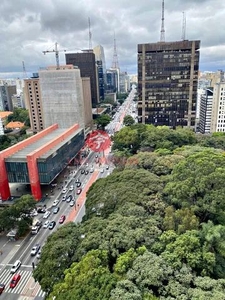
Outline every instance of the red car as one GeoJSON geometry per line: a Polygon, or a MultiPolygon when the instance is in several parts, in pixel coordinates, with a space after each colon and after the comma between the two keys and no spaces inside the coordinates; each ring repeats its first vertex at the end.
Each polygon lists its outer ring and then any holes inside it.
{"type": "Polygon", "coordinates": [[[21,277],[21,275],[19,274],[15,274],[12,279],[10,283],[10,288],[12,288],[16,287],[16,286],[19,281],[21,277]]]}
{"type": "Polygon", "coordinates": [[[0,295],[1,295],[5,288],[5,284],[0,283],[0,295]]]}
{"type": "Polygon", "coordinates": [[[62,215],[59,220],[59,221],[60,224],[64,223],[64,222],[66,218],[66,216],[64,215],[62,215]]]}
{"type": "Polygon", "coordinates": [[[79,195],[82,191],[82,189],[81,188],[77,189],[77,190],[76,194],[79,195]]]}

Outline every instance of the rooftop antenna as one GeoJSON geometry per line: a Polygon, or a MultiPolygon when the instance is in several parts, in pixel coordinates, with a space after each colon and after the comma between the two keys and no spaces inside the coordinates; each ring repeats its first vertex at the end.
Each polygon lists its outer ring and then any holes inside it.
{"type": "Polygon", "coordinates": [[[186,17],[185,12],[183,12],[183,16],[182,31],[182,40],[184,41],[186,38],[186,17]]]}
{"type": "Polygon", "coordinates": [[[119,65],[118,61],[117,50],[116,42],[115,31],[114,34],[114,50],[113,57],[112,68],[115,69],[119,69],[119,65]]]}
{"type": "Polygon", "coordinates": [[[161,27],[160,38],[160,42],[165,42],[165,36],[164,21],[164,0],[162,0],[162,12],[161,27]]]}
{"type": "Polygon", "coordinates": [[[89,50],[93,49],[92,48],[92,40],[91,25],[90,18],[88,18],[89,33],[89,50]]]}
{"type": "Polygon", "coordinates": [[[25,62],[23,61],[22,62],[23,72],[23,76],[24,80],[26,78],[28,78],[25,66],[25,62]]]}

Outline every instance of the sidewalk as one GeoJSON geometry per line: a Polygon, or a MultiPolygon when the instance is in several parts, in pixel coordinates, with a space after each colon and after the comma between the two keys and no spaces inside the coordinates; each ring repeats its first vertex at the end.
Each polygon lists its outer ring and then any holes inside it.
{"type": "Polygon", "coordinates": [[[85,187],[80,195],[76,201],[74,208],[70,213],[65,222],[66,223],[70,222],[74,222],[76,218],[79,213],[79,211],[83,206],[85,204],[86,198],[86,194],[90,187],[96,180],[99,174],[99,172],[98,171],[94,171],[94,172],[85,186],[85,187]]]}

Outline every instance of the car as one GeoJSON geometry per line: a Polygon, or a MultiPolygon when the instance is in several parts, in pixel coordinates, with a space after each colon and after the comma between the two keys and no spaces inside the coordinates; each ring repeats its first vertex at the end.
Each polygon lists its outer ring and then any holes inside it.
{"type": "Polygon", "coordinates": [[[41,255],[41,248],[38,252],[36,257],[38,258],[36,259],[40,259],[41,255]]]}
{"type": "Polygon", "coordinates": [[[91,168],[90,171],[90,173],[93,173],[94,172],[94,168],[91,168]]]}
{"type": "Polygon", "coordinates": [[[54,207],[52,211],[54,213],[52,214],[57,214],[60,209],[60,208],[61,207],[57,206],[55,207],[54,207]]]}
{"type": "Polygon", "coordinates": [[[109,170],[109,166],[107,164],[106,166],[106,170],[109,170]]]}
{"type": "Polygon", "coordinates": [[[69,188],[63,188],[62,193],[67,193],[68,189],[69,188]]]}
{"type": "Polygon", "coordinates": [[[13,274],[14,273],[19,269],[21,265],[21,261],[20,260],[16,260],[12,267],[10,272],[13,274]]]}
{"type": "Polygon", "coordinates": [[[33,247],[31,251],[31,256],[35,256],[38,252],[40,250],[40,246],[41,245],[37,244],[34,246],[33,247]]]}
{"type": "Polygon", "coordinates": [[[81,186],[81,182],[77,182],[76,185],[78,187],[80,187],[81,186]]]}
{"type": "Polygon", "coordinates": [[[45,222],[43,226],[43,228],[48,228],[50,221],[49,220],[45,221],[45,222]]]}
{"type": "Polygon", "coordinates": [[[66,216],[64,215],[62,215],[59,220],[59,224],[65,223],[64,222],[66,218],[66,216]]]}
{"type": "Polygon", "coordinates": [[[103,173],[104,173],[104,169],[101,169],[100,172],[103,173]]]}
{"type": "Polygon", "coordinates": [[[52,206],[57,206],[59,202],[59,200],[57,198],[55,201],[54,199],[52,206]]]}
{"type": "Polygon", "coordinates": [[[55,221],[51,221],[49,224],[49,227],[47,227],[51,230],[55,227],[56,223],[55,221]]]}
{"type": "Polygon", "coordinates": [[[30,212],[30,216],[33,217],[38,215],[38,213],[36,209],[35,209],[30,212]]]}
{"type": "Polygon", "coordinates": [[[65,194],[62,198],[62,201],[65,201],[67,197],[65,194]]]}
{"type": "Polygon", "coordinates": [[[2,294],[5,288],[5,284],[1,283],[0,284],[0,296],[2,294]]]}
{"type": "Polygon", "coordinates": [[[85,172],[85,175],[88,175],[89,171],[87,169],[85,172]]]}
{"type": "Polygon", "coordinates": [[[78,195],[82,192],[82,188],[78,188],[76,194],[78,195]]]}
{"type": "Polygon", "coordinates": [[[70,207],[73,207],[75,205],[75,201],[74,200],[70,202],[70,207]]]}
{"type": "Polygon", "coordinates": [[[38,207],[37,210],[38,213],[45,213],[46,211],[46,207],[38,207]]]}
{"type": "Polygon", "coordinates": [[[15,274],[12,279],[10,283],[10,288],[14,288],[17,284],[19,281],[21,277],[21,275],[19,274],[15,274]]]}
{"type": "Polygon", "coordinates": [[[67,200],[66,198],[66,202],[68,202],[68,203],[73,199],[72,195],[68,195],[67,200]]]}
{"type": "Polygon", "coordinates": [[[81,174],[85,174],[85,170],[83,169],[81,169],[81,174]]]}
{"type": "Polygon", "coordinates": [[[46,211],[44,215],[43,214],[43,219],[47,219],[51,213],[50,211],[46,211]]]}
{"type": "Polygon", "coordinates": [[[80,182],[79,178],[77,178],[76,181],[76,183],[80,182]]]}
{"type": "Polygon", "coordinates": [[[74,186],[72,184],[69,188],[69,191],[73,191],[74,190],[74,186]]]}

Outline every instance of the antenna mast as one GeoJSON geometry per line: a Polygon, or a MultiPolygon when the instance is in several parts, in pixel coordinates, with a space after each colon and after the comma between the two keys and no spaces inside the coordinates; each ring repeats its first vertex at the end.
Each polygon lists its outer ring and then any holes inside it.
{"type": "Polygon", "coordinates": [[[183,13],[183,17],[182,32],[182,40],[184,41],[186,38],[186,16],[184,11],[183,13]]]}
{"type": "Polygon", "coordinates": [[[165,36],[164,21],[164,0],[162,0],[162,12],[161,27],[160,38],[160,42],[165,42],[165,36]]]}
{"type": "Polygon", "coordinates": [[[116,42],[115,31],[114,34],[114,50],[113,57],[112,68],[115,69],[119,69],[119,65],[118,61],[117,50],[116,42]]]}
{"type": "Polygon", "coordinates": [[[90,18],[88,18],[89,33],[89,50],[93,49],[92,48],[92,40],[91,25],[90,18]]]}
{"type": "Polygon", "coordinates": [[[28,78],[26,70],[24,61],[22,61],[23,73],[23,78],[28,78]]]}

